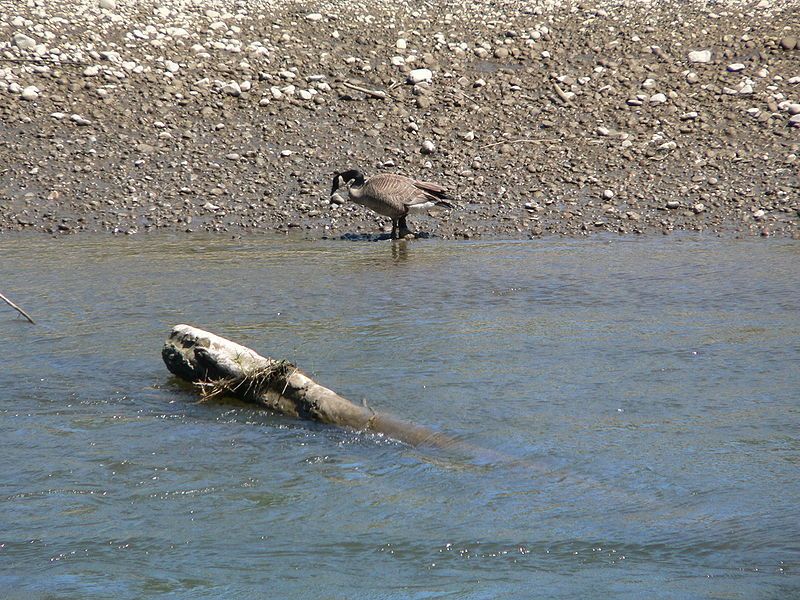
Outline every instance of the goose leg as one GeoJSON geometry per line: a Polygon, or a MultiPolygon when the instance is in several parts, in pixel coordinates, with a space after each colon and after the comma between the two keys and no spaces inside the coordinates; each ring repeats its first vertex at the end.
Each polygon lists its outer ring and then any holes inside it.
{"type": "Polygon", "coordinates": [[[406,216],[402,216],[398,221],[400,230],[400,238],[404,238],[407,235],[413,233],[407,228],[406,216]]]}
{"type": "Polygon", "coordinates": [[[393,225],[391,233],[391,239],[393,240],[397,239],[397,235],[398,221],[395,219],[392,220],[393,225]]]}

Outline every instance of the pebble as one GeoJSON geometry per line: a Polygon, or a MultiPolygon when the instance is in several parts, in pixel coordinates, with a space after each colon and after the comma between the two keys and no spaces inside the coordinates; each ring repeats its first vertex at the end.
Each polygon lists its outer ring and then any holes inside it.
{"type": "Polygon", "coordinates": [[[741,63],[734,63],[728,65],[727,70],[730,72],[737,72],[741,71],[745,69],[745,65],[741,63]]]}
{"type": "Polygon", "coordinates": [[[509,55],[509,50],[504,47],[499,47],[495,49],[494,53],[494,57],[500,59],[506,59],[509,55]]]}
{"type": "Polygon", "coordinates": [[[421,149],[421,153],[426,154],[433,154],[436,150],[435,144],[429,140],[425,140],[422,144],[421,149]]]}
{"type": "Polygon", "coordinates": [[[38,99],[40,92],[39,88],[35,86],[27,86],[22,90],[21,95],[22,99],[28,101],[32,101],[38,99]]]}
{"type": "Polygon", "coordinates": [[[114,0],[99,0],[99,8],[109,10],[114,10],[116,7],[116,1],[114,0]]]}
{"type": "Polygon", "coordinates": [[[693,63],[709,63],[711,60],[711,50],[703,50],[701,51],[695,51],[689,52],[688,57],[689,61],[693,63]]]}
{"type": "Polygon", "coordinates": [[[693,213],[697,214],[701,213],[705,211],[705,205],[702,203],[697,203],[692,206],[693,213]]]}
{"type": "Polygon", "coordinates": [[[240,85],[236,81],[232,81],[222,86],[222,92],[233,97],[237,97],[241,96],[242,91],[240,85]]]}
{"type": "Polygon", "coordinates": [[[91,77],[96,76],[98,75],[100,71],[100,67],[98,66],[90,66],[83,70],[83,75],[87,77],[91,77]]]}
{"type": "Polygon", "coordinates": [[[690,84],[694,84],[698,82],[699,80],[699,76],[694,72],[690,72],[686,74],[686,81],[690,84]]]}
{"type": "Polygon", "coordinates": [[[753,214],[753,217],[757,220],[761,220],[766,215],[766,211],[762,210],[764,209],[758,209],[760,210],[756,210],[753,214]]]}
{"type": "Polygon", "coordinates": [[[789,105],[787,109],[790,115],[796,115],[800,114],[800,103],[794,103],[789,105]]]}
{"type": "Polygon", "coordinates": [[[12,44],[23,50],[30,49],[34,49],[37,44],[36,40],[22,33],[18,33],[13,36],[12,40],[12,44]]]}
{"type": "Polygon", "coordinates": [[[395,46],[397,49],[404,50],[407,48],[407,40],[401,38],[396,41],[395,46]]]}
{"type": "Polygon", "coordinates": [[[800,127],[800,114],[796,114],[798,115],[791,116],[789,120],[789,125],[796,128],[800,127]]]}
{"type": "Polygon", "coordinates": [[[408,82],[412,84],[416,84],[424,82],[431,82],[433,76],[432,71],[426,68],[422,68],[418,69],[415,69],[409,72],[408,77],[408,82]]]}
{"type": "Polygon", "coordinates": [[[608,199],[613,199],[615,195],[613,191],[614,190],[606,189],[603,193],[603,198],[608,199]]]}
{"type": "Polygon", "coordinates": [[[666,95],[662,93],[658,93],[650,97],[649,102],[652,104],[661,104],[666,103],[667,99],[666,95]]]}
{"type": "Polygon", "coordinates": [[[320,21],[323,19],[323,15],[319,13],[308,13],[305,18],[310,21],[315,22],[320,21]]]}
{"type": "Polygon", "coordinates": [[[796,37],[792,36],[786,36],[780,40],[780,45],[782,49],[787,50],[792,50],[798,47],[798,41],[796,37]]]}
{"type": "Polygon", "coordinates": [[[74,122],[79,126],[87,126],[91,124],[91,121],[80,115],[76,114],[72,114],[70,118],[74,122]]]}
{"type": "Polygon", "coordinates": [[[680,202],[675,200],[671,200],[666,202],[666,207],[669,209],[676,209],[680,207],[680,202]]]}

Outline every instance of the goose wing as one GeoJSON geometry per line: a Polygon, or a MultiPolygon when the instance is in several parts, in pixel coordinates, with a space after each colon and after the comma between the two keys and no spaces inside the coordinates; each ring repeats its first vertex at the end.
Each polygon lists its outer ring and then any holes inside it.
{"type": "Polygon", "coordinates": [[[419,188],[437,195],[442,194],[446,194],[446,191],[444,187],[436,183],[418,180],[414,180],[414,185],[419,188]]]}
{"type": "Polygon", "coordinates": [[[377,201],[400,209],[435,200],[435,196],[424,188],[417,185],[419,182],[404,176],[395,174],[380,174],[370,178],[365,185],[364,192],[377,201]]]}
{"type": "Polygon", "coordinates": [[[447,193],[444,187],[436,183],[424,181],[414,180],[413,182],[416,187],[424,192],[425,196],[423,200],[411,204],[410,206],[431,202],[437,205],[454,209],[455,205],[448,201],[452,199],[447,193]]]}

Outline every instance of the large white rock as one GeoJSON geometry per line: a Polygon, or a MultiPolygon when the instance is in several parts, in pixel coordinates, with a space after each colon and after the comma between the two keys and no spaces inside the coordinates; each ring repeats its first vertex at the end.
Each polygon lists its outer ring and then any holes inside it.
{"type": "Polygon", "coordinates": [[[433,76],[432,71],[426,68],[422,68],[418,69],[415,69],[409,72],[408,77],[408,81],[413,84],[416,84],[424,82],[431,82],[433,76]]]}
{"type": "Polygon", "coordinates": [[[30,101],[36,100],[39,96],[40,90],[35,86],[27,86],[22,90],[21,94],[21,98],[25,100],[30,101]]]}
{"type": "Polygon", "coordinates": [[[695,51],[689,52],[688,57],[689,61],[693,63],[709,63],[711,60],[711,50],[703,50],[701,51],[695,51]]]}
{"type": "Polygon", "coordinates": [[[22,33],[18,33],[13,36],[12,40],[12,44],[24,50],[29,49],[34,49],[37,44],[36,40],[22,33]]]}
{"type": "Polygon", "coordinates": [[[236,97],[241,96],[242,91],[240,86],[237,81],[232,81],[224,85],[223,84],[221,91],[227,95],[236,97]]]}

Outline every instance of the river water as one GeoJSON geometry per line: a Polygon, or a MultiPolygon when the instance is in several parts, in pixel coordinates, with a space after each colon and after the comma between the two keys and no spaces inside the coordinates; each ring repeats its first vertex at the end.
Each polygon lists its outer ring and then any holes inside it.
{"type": "Polygon", "coordinates": [[[0,238],[0,290],[38,319],[34,327],[0,304],[0,598],[229,598],[250,596],[284,598],[788,598],[800,595],[800,243],[784,240],[722,240],[694,237],[496,242],[348,242],[149,235],[137,238],[81,237],[57,240],[25,236],[0,238]],[[272,356],[294,360],[319,382],[354,400],[452,435],[463,443],[458,451],[407,447],[392,440],[271,415],[232,401],[203,402],[168,374],[159,356],[163,340],[177,322],[202,327],[272,356]]]}

